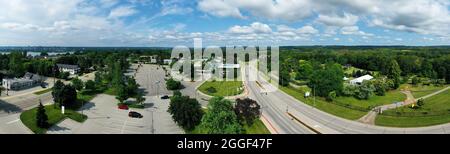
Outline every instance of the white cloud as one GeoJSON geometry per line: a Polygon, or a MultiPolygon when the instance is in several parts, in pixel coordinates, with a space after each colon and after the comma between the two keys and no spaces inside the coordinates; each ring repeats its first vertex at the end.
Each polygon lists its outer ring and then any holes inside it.
{"type": "Polygon", "coordinates": [[[343,16],[339,16],[334,14],[332,15],[327,15],[319,14],[317,19],[315,20],[328,26],[336,26],[340,27],[349,26],[355,25],[358,20],[358,16],[353,15],[353,14],[346,13],[345,12],[343,16]]]}
{"type": "Polygon", "coordinates": [[[113,6],[114,6],[119,3],[119,0],[100,0],[100,3],[102,7],[109,8],[113,6]]]}
{"type": "Polygon", "coordinates": [[[232,16],[230,17],[244,18],[240,10],[244,10],[248,11],[255,16],[268,18],[273,19],[280,19],[292,21],[302,19],[312,14],[310,7],[310,0],[200,0],[198,4],[200,10],[207,13],[217,16],[223,17],[232,16]]]}
{"type": "Polygon", "coordinates": [[[223,17],[227,17],[229,16],[239,18],[244,18],[244,16],[240,13],[239,9],[234,6],[233,5],[222,0],[202,0],[198,3],[198,7],[200,11],[206,12],[215,16],[223,17]]]}
{"type": "Polygon", "coordinates": [[[364,32],[358,29],[360,28],[357,26],[349,26],[341,28],[341,34],[348,35],[354,35],[369,36],[374,36],[374,34],[364,32]]]}
{"type": "Polygon", "coordinates": [[[241,26],[237,25],[230,28],[229,28],[228,32],[235,34],[244,34],[261,33],[271,33],[272,31],[272,29],[266,24],[264,24],[259,22],[255,22],[248,26],[241,26]]]}
{"type": "Polygon", "coordinates": [[[352,0],[201,0],[198,4],[199,10],[212,15],[223,17],[228,17],[247,18],[251,16],[258,18],[292,21],[301,21],[318,13],[316,21],[325,25],[342,27],[355,25],[358,20],[362,19],[368,22],[370,26],[375,26],[400,31],[413,32],[423,34],[430,34],[442,36],[450,36],[450,12],[449,14],[450,1],[446,0],[376,0],[360,0],[356,1],[352,0]]]}
{"type": "Polygon", "coordinates": [[[112,10],[111,11],[108,17],[109,18],[117,18],[129,16],[133,15],[139,11],[135,10],[133,6],[120,6],[112,10]]]}
{"type": "Polygon", "coordinates": [[[297,28],[297,33],[301,34],[305,34],[309,35],[310,34],[314,34],[318,33],[318,30],[311,26],[305,26],[303,27],[302,27],[298,29],[297,28]]]}

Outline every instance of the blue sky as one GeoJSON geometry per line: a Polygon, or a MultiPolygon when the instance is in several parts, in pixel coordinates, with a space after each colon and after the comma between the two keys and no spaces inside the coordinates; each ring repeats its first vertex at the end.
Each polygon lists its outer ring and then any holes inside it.
{"type": "Polygon", "coordinates": [[[202,38],[204,45],[215,45],[219,46],[234,45],[418,45],[450,45],[450,1],[446,0],[346,0],[194,0],[68,0],[0,0],[0,46],[7,46],[160,46],[193,45],[193,38],[202,38]]]}

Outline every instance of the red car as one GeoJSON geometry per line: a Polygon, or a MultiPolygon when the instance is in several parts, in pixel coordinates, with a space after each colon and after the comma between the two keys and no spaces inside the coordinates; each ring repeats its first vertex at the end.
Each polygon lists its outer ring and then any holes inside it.
{"type": "Polygon", "coordinates": [[[118,108],[124,110],[128,110],[130,108],[126,105],[122,104],[118,106],[118,108]]]}

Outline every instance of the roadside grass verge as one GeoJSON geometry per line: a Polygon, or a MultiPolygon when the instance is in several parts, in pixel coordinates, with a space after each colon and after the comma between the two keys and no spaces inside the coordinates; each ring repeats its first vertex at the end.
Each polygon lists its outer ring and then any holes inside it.
{"type": "Polygon", "coordinates": [[[291,87],[284,87],[280,86],[279,88],[286,93],[291,96],[292,96],[298,100],[314,107],[318,109],[336,116],[352,120],[356,120],[368,113],[357,110],[355,110],[341,106],[332,103],[326,102],[324,98],[318,97],[316,97],[315,104],[313,97],[305,98],[304,97],[304,93],[302,90],[291,87]]]}
{"type": "Polygon", "coordinates": [[[409,106],[399,107],[401,108],[388,110],[382,114],[377,116],[374,124],[382,126],[401,127],[411,127],[428,126],[446,123],[450,123],[450,90],[446,90],[446,91],[439,94],[433,96],[424,100],[425,104],[421,107],[417,109],[413,109],[409,106]]]}
{"type": "Polygon", "coordinates": [[[372,108],[378,106],[404,101],[406,98],[405,94],[404,94],[397,90],[393,90],[385,93],[385,96],[379,96],[375,95],[371,96],[368,100],[362,100],[352,97],[342,97],[342,96],[335,98],[334,102],[335,101],[363,108],[372,108]]]}
{"type": "Polygon", "coordinates": [[[243,91],[243,85],[241,81],[207,81],[201,85],[198,89],[200,91],[205,94],[212,96],[233,96],[241,94],[243,91]]]}
{"type": "Polygon", "coordinates": [[[430,94],[440,90],[446,87],[447,87],[447,85],[445,86],[427,85],[418,85],[414,86],[412,85],[408,85],[409,89],[415,98],[419,98],[430,94]]]}
{"type": "Polygon", "coordinates": [[[36,95],[41,95],[52,91],[52,88],[49,88],[39,91],[32,93],[36,95]]]}

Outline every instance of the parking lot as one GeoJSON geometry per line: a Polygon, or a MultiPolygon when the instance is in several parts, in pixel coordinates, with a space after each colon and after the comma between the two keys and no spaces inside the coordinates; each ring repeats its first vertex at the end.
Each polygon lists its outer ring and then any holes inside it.
{"type": "Polygon", "coordinates": [[[150,97],[146,97],[146,109],[138,109],[122,110],[118,109],[116,104],[117,100],[113,96],[101,94],[94,98],[91,103],[85,105],[83,112],[89,117],[84,123],[79,123],[69,119],[67,119],[50,129],[47,133],[52,134],[153,134],[151,133],[160,134],[180,134],[185,132],[174,123],[169,114],[165,114],[168,106],[168,100],[162,100],[154,96],[150,97]],[[128,117],[128,111],[135,111],[142,114],[144,118],[132,118],[128,117]],[[152,127],[154,131],[152,133],[152,127]]]}

